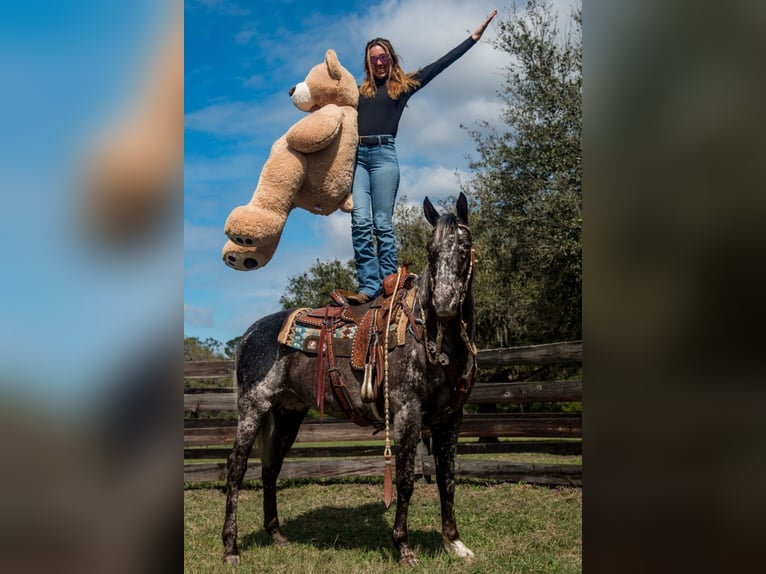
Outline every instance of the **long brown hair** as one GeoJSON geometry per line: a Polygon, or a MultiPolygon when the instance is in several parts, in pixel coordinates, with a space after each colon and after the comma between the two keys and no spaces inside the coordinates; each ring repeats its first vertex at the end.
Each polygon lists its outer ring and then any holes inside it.
{"type": "Polygon", "coordinates": [[[415,73],[405,73],[401,67],[400,60],[393,47],[390,41],[384,38],[378,37],[368,42],[365,48],[364,59],[364,63],[365,77],[359,89],[361,95],[365,97],[374,97],[377,91],[375,81],[371,69],[371,65],[369,53],[370,48],[376,45],[380,46],[386,53],[391,61],[389,74],[386,81],[387,91],[390,98],[396,100],[403,93],[420,85],[420,81],[413,77],[415,73]]]}

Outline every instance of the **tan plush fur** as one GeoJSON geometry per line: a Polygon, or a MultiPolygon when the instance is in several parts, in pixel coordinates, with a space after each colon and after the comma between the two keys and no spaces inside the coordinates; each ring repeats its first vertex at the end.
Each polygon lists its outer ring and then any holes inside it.
{"type": "Polygon", "coordinates": [[[226,220],[224,230],[229,239],[223,247],[222,258],[227,265],[237,270],[246,271],[262,267],[270,261],[276,249],[289,213],[296,207],[321,215],[327,215],[339,209],[348,213],[352,210],[351,187],[358,138],[357,121],[358,88],[355,79],[340,63],[334,50],[326,51],[325,62],[313,67],[304,81],[291,91],[292,103],[310,114],[296,123],[272,145],[270,154],[264,165],[256,188],[249,204],[234,208],[226,220]]]}

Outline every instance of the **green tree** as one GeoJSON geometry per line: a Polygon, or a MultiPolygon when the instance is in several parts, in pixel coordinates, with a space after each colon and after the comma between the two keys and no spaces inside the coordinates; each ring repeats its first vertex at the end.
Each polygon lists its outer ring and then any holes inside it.
{"type": "Polygon", "coordinates": [[[201,341],[198,337],[184,337],[184,361],[191,361],[217,360],[223,358],[220,352],[221,344],[218,340],[209,337],[201,341]]]}
{"type": "Polygon", "coordinates": [[[236,349],[238,344],[241,339],[241,336],[238,336],[232,339],[231,339],[225,343],[224,348],[224,355],[229,359],[233,359],[235,355],[236,349]]]}
{"type": "Polygon", "coordinates": [[[329,292],[336,288],[355,292],[357,288],[357,279],[354,262],[350,260],[344,264],[337,259],[322,262],[318,259],[306,272],[288,278],[288,284],[284,294],[279,298],[283,309],[287,309],[299,307],[319,308],[330,303],[329,292]]]}
{"type": "MultiPolygon", "coordinates": [[[[184,337],[184,361],[210,361],[221,360],[225,358],[221,351],[222,344],[217,340],[209,337],[203,340],[196,337],[184,337]]],[[[184,388],[185,392],[199,392],[202,390],[225,387],[231,387],[231,382],[230,378],[192,378],[184,380],[184,388]]],[[[191,414],[191,418],[206,417],[214,416],[214,412],[206,412],[202,414],[198,413],[191,414]]]]}
{"type": "Polygon", "coordinates": [[[402,195],[396,203],[393,219],[394,230],[397,241],[398,253],[398,260],[400,265],[405,263],[409,264],[409,272],[420,274],[425,266],[427,260],[425,247],[431,232],[431,227],[425,219],[422,206],[409,204],[407,196],[402,195]]]}
{"type": "Polygon", "coordinates": [[[474,174],[467,187],[473,201],[472,227],[479,254],[479,278],[476,289],[478,344],[485,348],[581,338],[582,192],[581,140],[582,96],[582,12],[579,6],[570,16],[570,33],[562,35],[556,27],[556,14],[547,0],[529,0],[523,12],[514,7],[508,20],[500,22],[495,48],[507,52],[511,57],[502,96],[505,106],[500,125],[481,124],[483,130],[469,130],[476,142],[480,158],[470,163],[474,174]]]}

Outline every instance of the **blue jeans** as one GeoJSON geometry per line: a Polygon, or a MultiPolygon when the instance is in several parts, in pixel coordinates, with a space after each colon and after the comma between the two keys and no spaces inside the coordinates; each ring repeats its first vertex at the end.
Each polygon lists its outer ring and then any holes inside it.
{"type": "Polygon", "coordinates": [[[387,275],[397,272],[397,249],[392,220],[395,201],[400,181],[400,175],[395,142],[379,145],[358,147],[352,189],[354,207],[352,213],[352,239],[359,284],[359,291],[373,298],[378,294],[383,280],[387,275]]]}

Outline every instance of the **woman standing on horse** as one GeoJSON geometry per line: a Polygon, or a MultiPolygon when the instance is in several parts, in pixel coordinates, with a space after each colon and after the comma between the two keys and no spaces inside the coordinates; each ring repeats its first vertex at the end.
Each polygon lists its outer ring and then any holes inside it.
{"type": "Polygon", "coordinates": [[[383,278],[397,271],[397,253],[392,218],[400,177],[395,141],[400,120],[408,100],[418,91],[476,44],[498,11],[494,9],[484,22],[466,40],[436,61],[412,73],[406,73],[401,69],[399,57],[388,39],[378,37],[368,42],[365,48],[364,66],[365,78],[359,89],[358,121],[359,141],[352,190],[354,207],[352,214],[352,239],[359,284],[358,293],[348,299],[351,303],[360,304],[368,302],[378,294],[383,278]],[[376,251],[373,239],[378,243],[376,251]]]}

